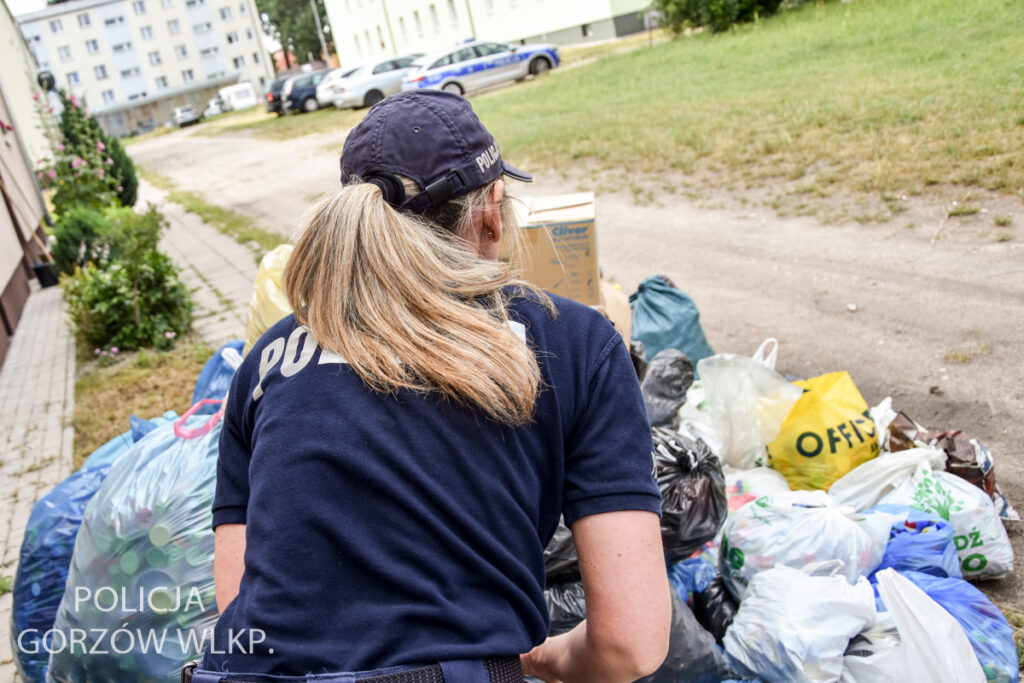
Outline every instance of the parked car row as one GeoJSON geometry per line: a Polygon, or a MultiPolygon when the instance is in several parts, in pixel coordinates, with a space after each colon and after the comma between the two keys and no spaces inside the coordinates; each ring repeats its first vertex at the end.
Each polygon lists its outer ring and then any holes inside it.
{"type": "Polygon", "coordinates": [[[430,88],[463,94],[504,82],[542,74],[559,65],[560,59],[557,46],[548,44],[513,45],[487,41],[472,41],[432,55],[417,53],[396,57],[388,57],[356,66],[303,72],[279,78],[272,83],[267,93],[266,111],[283,115],[290,112],[312,112],[322,107],[351,108],[370,107],[386,97],[401,91],[430,88]]]}

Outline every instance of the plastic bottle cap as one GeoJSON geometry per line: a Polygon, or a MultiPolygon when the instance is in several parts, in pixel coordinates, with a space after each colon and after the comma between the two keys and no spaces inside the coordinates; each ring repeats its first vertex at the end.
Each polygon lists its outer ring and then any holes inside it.
{"type": "Polygon", "coordinates": [[[159,548],[154,547],[148,550],[146,554],[146,562],[151,567],[163,567],[166,563],[166,557],[164,552],[159,548]]]}
{"type": "Polygon", "coordinates": [[[126,574],[132,574],[138,570],[140,565],[140,560],[137,554],[132,551],[126,551],[121,557],[118,564],[121,570],[126,574]]]}
{"type": "Polygon", "coordinates": [[[153,526],[149,533],[149,540],[155,547],[159,548],[168,544],[173,539],[173,534],[169,528],[161,524],[158,524],[153,526]]]}

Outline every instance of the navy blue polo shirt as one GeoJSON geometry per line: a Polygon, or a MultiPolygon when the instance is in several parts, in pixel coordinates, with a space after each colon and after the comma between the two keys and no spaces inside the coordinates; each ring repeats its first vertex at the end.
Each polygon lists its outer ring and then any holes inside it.
{"type": "Polygon", "coordinates": [[[339,356],[323,351],[292,315],[279,322],[258,341],[238,370],[227,402],[221,439],[213,524],[246,524],[245,571],[237,598],[222,612],[203,665],[208,669],[293,675],[361,670],[524,653],[544,640],[548,632],[543,551],[563,513],[569,525],[584,516],[619,510],[660,511],[660,497],[652,472],[652,443],[639,384],[622,338],[602,315],[570,300],[553,297],[560,314],[555,318],[534,300],[518,299],[511,305],[512,327],[536,351],[544,381],[533,422],[513,429],[429,393],[403,391],[391,396],[370,392],[339,356]]]}

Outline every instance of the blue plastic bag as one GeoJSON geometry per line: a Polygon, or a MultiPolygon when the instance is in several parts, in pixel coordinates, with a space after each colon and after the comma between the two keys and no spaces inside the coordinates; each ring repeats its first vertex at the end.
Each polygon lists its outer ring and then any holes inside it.
{"type": "Polygon", "coordinates": [[[866,511],[866,515],[877,514],[893,515],[894,519],[889,535],[889,539],[881,563],[868,578],[874,584],[877,572],[890,567],[901,573],[911,571],[942,577],[962,578],[962,572],[954,541],[954,532],[951,524],[928,513],[914,508],[892,505],[881,505],[866,511]]]}
{"type": "Polygon", "coordinates": [[[80,469],[83,470],[112,464],[135,443],[156,426],[166,423],[179,417],[176,412],[169,410],[161,417],[145,420],[133,415],[130,416],[130,429],[110,440],[98,448],[85,460],[80,469]]]}
{"type": "Polygon", "coordinates": [[[42,683],[45,679],[48,654],[43,642],[44,634],[52,628],[61,601],[77,535],[87,503],[100,488],[110,465],[101,465],[71,475],[35,503],[27,525],[14,584],[11,623],[11,640],[17,668],[23,679],[29,683],[42,683]]]}
{"type": "Polygon", "coordinates": [[[980,590],[963,579],[955,578],[941,578],[918,572],[900,572],[954,617],[963,628],[980,662],[988,680],[998,683],[1016,683],[1019,679],[1019,662],[1012,628],[1003,614],[980,590]]]}
{"type": "Polygon", "coordinates": [[[684,560],[673,564],[668,570],[668,576],[671,585],[681,600],[689,602],[691,594],[704,592],[718,574],[717,567],[698,557],[684,560]]]}
{"type": "Polygon", "coordinates": [[[220,427],[219,416],[190,415],[191,410],[178,421],[157,426],[112,466],[105,482],[86,508],[54,628],[69,642],[64,648],[55,648],[49,660],[48,679],[58,683],[175,681],[182,666],[202,649],[217,618],[213,576],[212,500],[214,496],[220,427]],[[77,646],[70,636],[80,634],[77,646]]]}
{"type": "MultiPolygon", "coordinates": [[[[244,344],[244,340],[232,340],[220,348],[205,364],[197,379],[192,398],[192,406],[205,399],[223,400],[229,389],[237,367],[230,354],[225,354],[225,350],[232,350],[238,354],[237,360],[240,360],[244,344]]],[[[201,411],[202,413],[213,412],[215,408],[201,411]]]]}
{"type": "Polygon", "coordinates": [[[629,297],[633,315],[632,339],[642,341],[646,349],[647,358],[652,359],[664,348],[674,348],[685,353],[695,368],[698,361],[714,354],[700,325],[698,309],[692,299],[683,291],[673,286],[662,276],[653,276],[643,281],[636,292],[629,297]]]}

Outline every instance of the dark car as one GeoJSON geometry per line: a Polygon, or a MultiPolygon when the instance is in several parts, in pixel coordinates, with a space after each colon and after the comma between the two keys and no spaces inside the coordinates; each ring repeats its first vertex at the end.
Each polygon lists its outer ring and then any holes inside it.
{"type": "Polygon", "coordinates": [[[296,111],[307,112],[315,111],[319,106],[316,96],[316,88],[331,70],[323,68],[322,70],[306,72],[295,75],[288,79],[281,90],[282,107],[284,112],[296,111]]]}
{"type": "Polygon", "coordinates": [[[284,85],[292,76],[287,76],[273,80],[266,94],[267,101],[265,110],[269,113],[275,113],[279,115],[285,114],[282,104],[282,99],[281,95],[284,85]]]}

